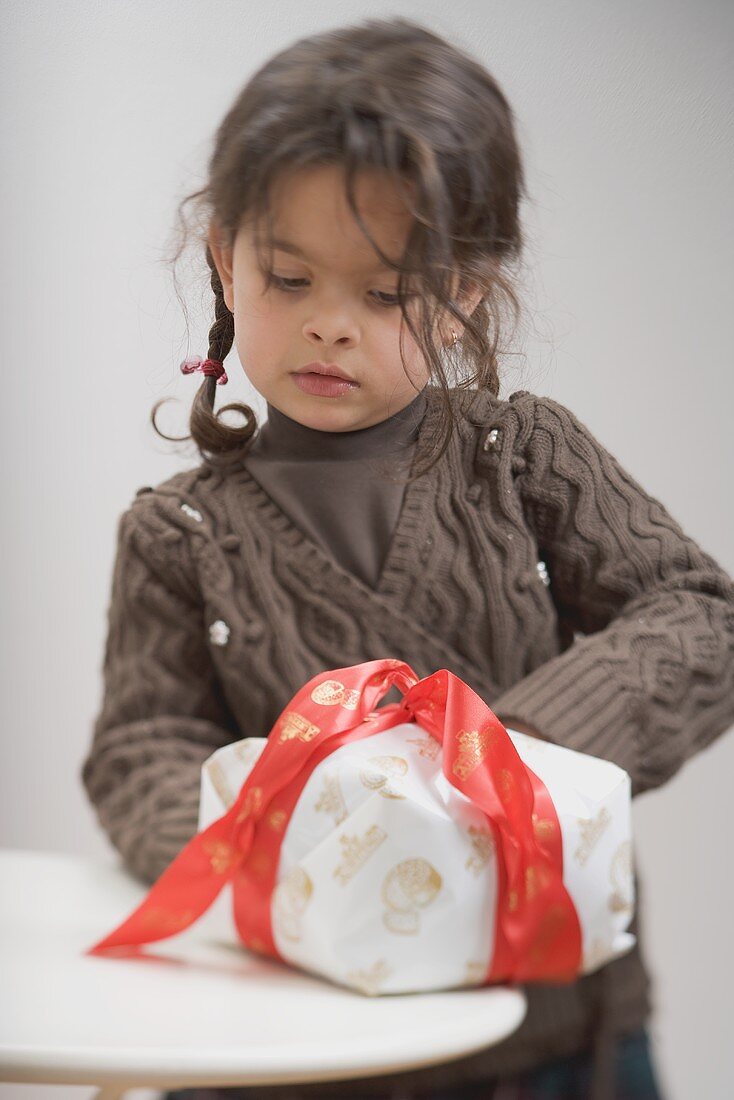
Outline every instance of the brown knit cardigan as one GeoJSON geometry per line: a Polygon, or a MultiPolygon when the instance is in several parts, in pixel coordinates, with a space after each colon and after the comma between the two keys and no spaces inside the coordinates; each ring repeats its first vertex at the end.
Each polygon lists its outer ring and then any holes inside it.
{"type": "MultiPolygon", "coordinates": [[[[103,696],[81,778],[101,824],[132,874],[151,884],[196,831],[201,764],[217,748],[239,738],[266,735],[291,697],[309,678],[324,670],[389,656],[407,661],[421,678],[445,666],[466,681],[507,725],[527,723],[553,742],[614,761],[631,774],[633,796],[660,785],[734,723],[734,586],[730,577],[626,471],[568,408],[550,398],[519,390],[504,401],[485,392],[452,390],[459,428],[436,468],[407,488],[378,583],[370,587],[305,535],[243,466],[223,476],[203,464],[141,490],[120,517],[103,668],[103,696]]],[[[638,911],[631,927],[639,942],[629,954],[568,986],[527,985],[528,1013],[519,1030],[499,1045],[442,1066],[349,1083],[350,1094],[366,1095],[397,1080],[427,1086],[512,1074],[574,1051],[645,1023],[653,1007],[640,939],[640,882],[637,876],[638,911]]],[[[340,1095],[344,1083],[303,1086],[300,1095],[340,1095]]],[[[436,407],[432,387],[420,433],[433,431],[436,407]]]]}

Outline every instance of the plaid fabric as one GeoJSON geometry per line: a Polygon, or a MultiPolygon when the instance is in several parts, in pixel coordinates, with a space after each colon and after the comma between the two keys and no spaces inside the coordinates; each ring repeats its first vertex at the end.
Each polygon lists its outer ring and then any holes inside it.
{"type": "MultiPolygon", "coordinates": [[[[477,1082],[441,1089],[414,1091],[399,1088],[374,1100],[588,1100],[591,1093],[592,1057],[590,1051],[547,1064],[528,1073],[508,1079],[477,1082]]],[[[616,1046],[614,1100],[664,1100],[656,1080],[647,1030],[642,1029],[628,1035],[619,1036],[616,1046]]],[[[161,1100],[267,1100],[270,1090],[265,1087],[183,1089],[165,1093],[161,1100]]],[[[300,1100],[298,1085],[288,1091],[288,1100],[300,1100]]],[[[349,1082],[345,1080],[345,1097],[349,1095],[349,1082]]],[[[279,1087],[278,1096],[284,1100],[284,1092],[279,1087]]]]}

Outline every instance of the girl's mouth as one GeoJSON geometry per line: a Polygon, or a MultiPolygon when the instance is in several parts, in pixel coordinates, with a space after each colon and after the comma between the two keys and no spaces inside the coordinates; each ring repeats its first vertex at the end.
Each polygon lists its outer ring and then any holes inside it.
{"type": "Polygon", "coordinates": [[[312,395],[328,397],[339,397],[359,388],[359,384],[336,377],[310,372],[304,373],[294,373],[292,376],[296,385],[303,391],[312,395]]]}

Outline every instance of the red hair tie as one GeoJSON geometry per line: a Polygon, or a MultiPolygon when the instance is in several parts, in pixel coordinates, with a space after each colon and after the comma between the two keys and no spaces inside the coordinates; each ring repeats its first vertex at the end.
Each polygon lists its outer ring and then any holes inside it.
{"type": "Polygon", "coordinates": [[[199,356],[194,356],[183,361],[180,365],[181,373],[188,374],[199,371],[206,375],[216,377],[218,385],[226,384],[228,379],[222,362],[208,358],[204,360],[199,356]]]}

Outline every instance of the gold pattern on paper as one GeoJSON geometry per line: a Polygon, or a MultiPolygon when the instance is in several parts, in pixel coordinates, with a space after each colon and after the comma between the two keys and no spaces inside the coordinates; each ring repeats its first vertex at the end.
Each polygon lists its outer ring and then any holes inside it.
{"type": "Polygon", "coordinates": [[[603,805],[595,818],[577,818],[581,834],[581,839],[573,856],[581,866],[585,865],[591,853],[605,830],[611,822],[611,815],[603,805]]]}
{"type": "Polygon", "coordinates": [[[368,968],[350,971],[346,976],[348,981],[366,995],[374,996],[380,993],[382,985],[388,976],[393,973],[393,969],[388,965],[384,959],[380,958],[368,968]]]}
{"type": "Polygon", "coordinates": [[[283,716],[279,738],[280,743],[296,739],[309,743],[320,731],[320,727],[310,722],[308,718],[294,711],[289,711],[283,716]]]}
{"type": "Polygon", "coordinates": [[[326,706],[340,705],[346,709],[353,710],[357,709],[361,694],[357,689],[348,688],[338,680],[326,680],[313,689],[310,696],[313,702],[326,706]]]}
{"type": "Polygon", "coordinates": [[[532,812],[532,821],[535,836],[540,840],[548,840],[554,835],[555,825],[551,819],[539,818],[536,812],[532,812]]]}
{"type": "Polygon", "coordinates": [[[388,909],[383,914],[383,922],[389,931],[405,934],[416,934],[420,927],[420,918],[419,909],[424,909],[436,899],[442,887],[442,878],[438,871],[424,858],[414,858],[402,861],[390,870],[383,881],[381,892],[382,901],[388,909]]]}
{"type": "Polygon", "coordinates": [[[349,815],[337,773],[323,775],[323,789],[315,805],[315,811],[324,812],[333,816],[335,824],[340,823],[349,815]]]}
{"type": "Polygon", "coordinates": [[[273,920],[282,936],[294,942],[299,941],[303,936],[302,918],[314,891],[313,883],[309,875],[300,867],[296,865],[276,887],[273,893],[273,920]]]}
{"type": "Polygon", "coordinates": [[[468,831],[473,850],[466,862],[465,867],[476,876],[480,875],[483,869],[495,852],[495,842],[491,830],[485,827],[469,826],[468,831]]]}
{"type": "Polygon", "coordinates": [[[354,835],[342,834],[339,838],[342,848],[342,859],[333,872],[333,876],[344,886],[365,863],[369,857],[387,837],[387,833],[379,826],[375,824],[369,827],[361,839],[354,835]]]}
{"type": "Polygon", "coordinates": [[[212,869],[218,874],[223,874],[230,870],[239,860],[240,854],[233,846],[226,841],[213,839],[207,839],[202,842],[202,849],[209,858],[212,869]]]}
{"type": "Polygon", "coordinates": [[[219,799],[225,808],[229,810],[235,799],[234,795],[229,787],[224,771],[221,764],[218,760],[212,759],[204,765],[217,795],[219,799]]]}
{"type": "Polygon", "coordinates": [[[242,806],[235,820],[237,824],[241,823],[251,814],[259,811],[262,806],[263,800],[263,788],[254,786],[248,789],[246,793],[242,806]]]}
{"type": "Polygon", "coordinates": [[[195,911],[190,909],[179,912],[172,912],[159,906],[155,906],[142,912],[139,919],[143,926],[153,925],[169,933],[179,931],[189,926],[195,917],[195,911]]]}
{"type": "Polygon", "coordinates": [[[441,750],[441,745],[436,739],[429,735],[421,738],[409,738],[407,743],[416,745],[419,755],[432,761],[436,760],[441,750]]]}
{"type": "Polygon", "coordinates": [[[360,772],[360,782],[369,789],[376,790],[383,796],[387,798],[401,799],[407,797],[400,790],[396,782],[408,772],[408,763],[404,758],[397,756],[378,756],[368,759],[360,772]]]}
{"type": "Polygon", "coordinates": [[[488,968],[487,963],[479,962],[470,960],[466,962],[465,975],[465,983],[473,985],[485,983],[488,968]]]}
{"type": "Polygon", "coordinates": [[[253,739],[249,738],[241,742],[238,742],[233,745],[234,752],[242,764],[249,767],[260,754],[260,747],[253,739]]]}
{"type": "Polygon", "coordinates": [[[286,811],[277,809],[271,811],[267,817],[267,824],[274,832],[281,832],[286,824],[287,816],[286,811]]]}
{"type": "Polygon", "coordinates": [[[508,891],[507,896],[506,905],[509,912],[514,912],[517,910],[519,903],[519,896],[516,890],[513,889],[508,891]]]}
{"type": "Polygon", "coordinates": [[[632,900],[633,875],[632,868],[632,851],[631,842],[629,839],[622,842],[617,849],[613,857],[610,870],[610,877],[614,890],[609,900],[609,907],[612,912],[631,912],[633,907],[632,900]]]}
{"type": "Polygon", "coordinates": [[[453,765],[452,772],[464,781],[482,762],[490,747],[496,741],[496,731],[489,727],[479,730],[460,730],[457,735],[459,749],[457,758],[453,765]]]}

